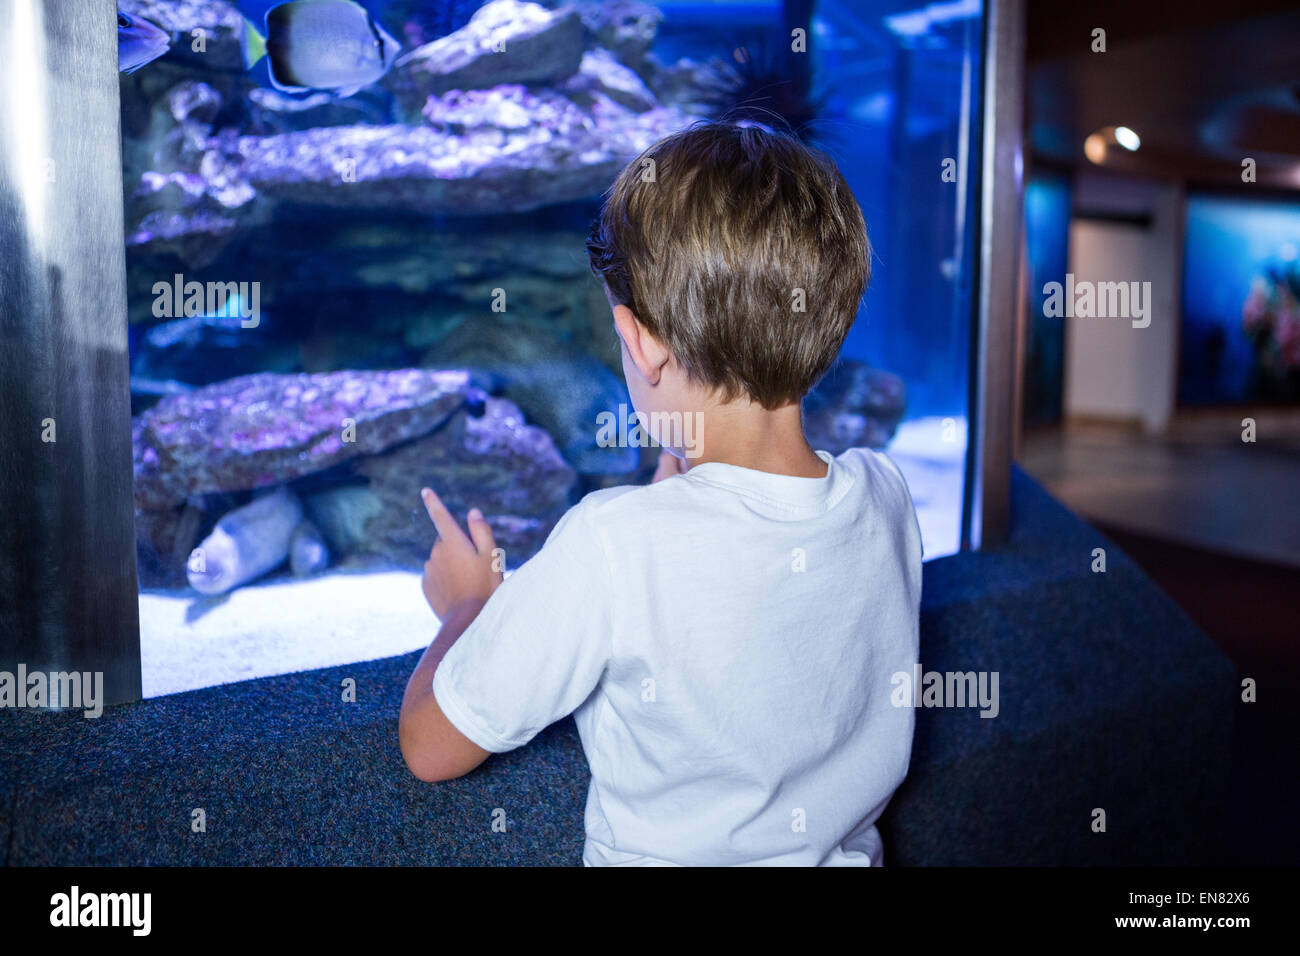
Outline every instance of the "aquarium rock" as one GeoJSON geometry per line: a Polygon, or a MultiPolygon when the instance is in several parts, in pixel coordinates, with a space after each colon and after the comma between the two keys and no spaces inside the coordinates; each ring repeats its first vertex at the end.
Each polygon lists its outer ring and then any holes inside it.
{"type": "Polygon", "coordinates": [[[360,98],[341,99],[330,93],[321,91],[302,97],[289,96],[272,88],[258,87],[249,92],[252,119],[250,132],[261,135],[297,131],[309,128],[350,125],[365,121],[383,123],[387,118],[372,104],[360,98]]]}
{"type": "Polygon", "coordinates": [[[135,421],[135,494],[138,509],[161,510],[177,506],[191,495],[220,491],[249,490],[283,483],[361,455],[376,454],[394,445],[433,431],[463,405],[470,380],[467,372],[407,369],[392,371],[346,371],[292,375],[259,373],[164,398],[135,421]]]}
{"type": "MultiPolygon", "coordinates": [[[[461,522],[469,508],[477,507],[485,514],[510,567],[516,566],[541,547],[555,522],[572,503],[577,481],[574,470],[563,460],[546,431],[527,424],[521,411],[508,400],[488,397],[476,415],[467,407],[455,413],[441,428],[426,437],[359,462],[356,470],[370,480],[363,496],[345,491],[333,495],[331,506],[366,510],[370,516],[355,523],[363,530],[354,536],[361,554],[414,569],[423,565],[436,538],[418,493],[422,486],[432,487],[461,522]]],[[[325,520],[333,527],[350,520],[337,514],[325,520]]],[[[313,502],[313,514],[322,509],[322,501],[313,502]]]]}
{"type": "Polygon", "coordinates": [[[148,378],[131,373],[129,384],[131,409],[132,415],[138,415],[154,405],[164,396],[172,394],[182,394],[193,390],[194,386],[185,383],[172,380],[148,378]]]}
{"type": "MultiPolygon", "coordinates": [[[[206,515],[221,514],[250,489],[290,484],[304,497],[305,513],[319,532],[321,552],[305,530],[295,551],[286,536],[277,564],[293,551],[298,569],[326,562],[358,567],[381,565],[419,568],[432,544],[428,520],[417,494],[422,484],[431,485],[458,514],[475,505],[484,511],[514,564],[535,552],[576,494],[577,476],[544,429],[528,424],[519,408],[508,400],[483,395],[471,386],[469,372],[409,369],[397,372],[343,372],[308,375],[259,374],[166,397],[132,422],[136,461],[137,534],[142,586],[174,586],[206,515]],[[318,475],[344,461],[351,466],[339,484],[311,492],[318,475]],[[354,422],[353,441],[342,440],[348,421],[354,422]]],[[[209,541],[218,561],[210,565],[201,587],[224,587],[228,570],[259,566],[271,558],[260,551],[248,558],[238,536],[228,527],[209,541]]]]}
{"type": "Polygon", "coordinates": [[[646,56],[656,37],[665,14],[656,7],[638,0],[577,0],[575,6],[594,43],[612,52],[620,62],[641,73],[646,56]]]}
{"type": "Polygon", "coordinates": [[[302,505],[293,494],[282,488],[229,513],[219,520],[212,532],[190,556],[187,565],[187,577],[192,587],[206,595],[221,594],[257,578],[283,564],[290,552],[290,545],[303,517],[302,505]]]}
{"type": "Polygon", "coordinates": [[[298,577],[306,577],[324,570],[329,566],[330,556],[328,547],[321,533],[310,520],[303,520],[294,531],[290,541],[289,550],[290,566],[293,574],[298,577]]]}
{"type": "Polygon", "coordinates": [[[245,179],[219,163],[212,162],[213,151],[205,150],[197,162],[197,171],[175,170],[169,172],[145,171],[128,197],[128,207],[133,225],[127,230],[126,247],[140,247],[152,253],[174,252],[189,266],[202,267],[216,259],[240,226],[250,226],[265,218],[250,204],[257,192],[245,179]]]}
{"type": "Polygon", "coordinates": [[[475,321],[460,326],[424,353],[422,364],[478,370],[491,377],[491,389],[514,402],[532,422],[548,430],[568,463],[585,476],[629,475],[639,467],[639,451],[633,447],[603,446],[598,443],[599,414],[631,408],[630,398],[622,378],[583,349],[577,349],[546,330],[542,322],[475,321]]]}
{"type": "Polygon", "coordinates": [[[170,89],[164,99],[167,110],[176,123],[181,124],[192,122],[199,124],[199,128],[209,131],[221,108],[223,101],[222,95],[209,84],[195,80],[183,81],[170,89]]]}
{"type": "Polygon", "coordinates": [[[903,380],[896,375],[854,360],[841,359],[804,400],[804,428],[813,448],[837,454],[854,447],[882,449],[888,445],[905,412],[905,394],[903,380]]]}
{"type": "Polygon", "coordinates": [[[659,105],[654,94],[634,70],[618,61],[608,50],[594,49],[585,53],[578,73],[568,79],[561,88],[566,94],[593,112],[597,107],[596,97],[605,97],[634,112],[643,112],[659,105]]]}
{"type": "Polygon", "coordinates": [[[503,394],[517,403],[530,419],[545,428],[553,436],[566,460],[581,474],[598,476],[629,475],[639,467],[639,453],[637,447],[598,443],[597,437],[603,414],[617,415],[621,408],[630,416],[632,407],[624,381],[602,364],[591,358],[575,356],[545,365],[520,365],[505,369],[503,394]]]}
{"type": "Polygon", "coordinates": [[[335,557],[341,559],[359,554],[368,548],[366,526],[384,508],[380,499],[366,484],[338,486],[303,497],[307,515],[318,529],[335,557]]]}
{"type": "Polygon", "coordinates": [[[448,128],[358,125],[325,127],[268,136],[213,137],[196,171],[147,172],[128,199],[128,246],[145,253],[173,252],[193,268],[213,262],[240,226],[252,227],[268,221],[277,202],[349,211],[364,207],[371,216],[399,213],[500,214],[525,211],[597,195],[612,182],[621,167],[653,143],[689,124],[690,117],[674,109],[654,108],[638,115],[604,98],[607,107],[588,115],[570,100],[548,90],[538,95],[515,86],[478,97],[462,94],[455,99],[457,122],[482,124],[460,135],[448,128]],[[529,122],[520,120],[520,110],[538,112],[529,122]]]}
{"type": "Polygon", "coordinates": [[[428,96],[455,90],[485,89],[502,84],[556,84],[578,71],[585,44],[585,30],[577,11],[570,7],[549,10],[539,4],[514,0],[492,0],[477,10],[464,27],[402,56],[383,82],[394,94],[400,108],[409,115],[418,116],[428,96]]]}
{"type": "Polygon", "coordinates": [[[491,140],[501,135],[519,132],[535,125],[546,130],[552,135],[569,135],[590,122],[590,118],[570,99],[554,91],[545,89],[534,91],[518,84],[497,86],[486,90],[452,91],[440,97],[429,97],[423,112],[424,118],[436,129],[463,138],[491,140]]]}
{"type": "Polygon", "coordinates": [[[198,268],[208,265],[216,258],[239,229],[240,222],[234,218],[204,209],[177,211],[161,209],[141,213],[135,226],[126,238],[126,247],[146,247],[153,253],[174,253],[188,266],[198,268]]]}
{"type": "Polygon", "coordinates": [[[409,213],[495,214],[524,211],[599,194],[630,159],[661,138],[687,125],[690,118],[674,110],[654,109],[638,115],[622,109],[594,117],[584,113],[570,101],[556,95],[534,95],[519,87],[476,99],[465,94],[456,99],[464,121],[483,124],[460,135],[453,130],[399,125],[330,127],[266,137],[240,137],[233,153],[213,169],[224,180],[242,178],[266,198],[297,203],[409,213]],[[516,110],[538,111],[532,121],[520,124],[516,110]],[[474,112],[478,104],[494,112],[474,112]]]}

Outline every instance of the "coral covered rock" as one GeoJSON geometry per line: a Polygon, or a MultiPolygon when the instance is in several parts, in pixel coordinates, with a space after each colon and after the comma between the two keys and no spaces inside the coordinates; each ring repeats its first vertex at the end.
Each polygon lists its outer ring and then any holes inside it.
{"type": "Polygon", "coordinates": [[[503,84],[548,84],[561,82],[579,69],[585,41],[583,24],[577,12],[570,7],[552,11],[538,4],[513,0],[493,0],[476,11],[465,27],[402,56],[385,81],[404,110],[418,114],[428,96],[455,90],[484,89],[503,84]]]}
{"type": "Polygon", "coordinates": [[[558,94],[533,94],[519,87],[491,91],[476,97],[460,93],[448,107],[439,101],[431,113],[443,126],[365,125],[323,127],[276,135],[212,139],[196,172],[147,173],[128,198],[128,246],[145,252],[174,251],[193,266],[212,261],[240,223],[265,221],[267,201],[367,210],[373,215],[400,213],[496,214],[525,211],[596,195],[609,184],[624,165],[651,144],[688,124],[690,118],[677,110],[657,108],[636,114],[605,98],[606,106],[589,115],[558,94]]]}
{"type": "Polygon", "coordinates": [[[599,97],[607,98],[625,108],[641,113],[659,105],[654,94],[635,71],[621,63],[608,50],[594,49],[585,53],[578,73],[566,81],[562,88],[566,95],[593,111],[599,107],[599,97]]]}
{"type": "Polygon", "coordinates": [[[577,477],[546,431],[526,423],[517,405],[474,390],[466,371],[408,369],[378,372],[350,371],[311,375],[257,374],[168,397],[134,420],[137,526],[142,585],[173,586],[183,583],[188,555],[215,519],[239,506],[253,489],[282,486],[297,490],[329,551],[350,567],[386,566],[419,567],[433,541],[432,530],[417,493],[423,485],[433,486],[458,515],[474,505],[486,513],[512,565],[523,561],[539,547],[575,494],[577,477]]]}
{"type": "Polygon", "coordinates": [[[470,377],[465,372],[409,369],[394,371],[345,371],[308,375],[253,374],[165,398],[136,420],[135,492],[138,509],[157,510],[174,507],[192,495],[254,489],[279,484],[328,468],[352,457],[376,453],[436,429],[464,403],[470,377]]]}
{"type": "Polygon", "coordinates": [[[889,443],[905,411],[905,395],[903,382],[898,376],[852,360],[841,360],[806,397],[804,404],[805,431],[813,447],[837,454],[854,447],[882,449],[889,443]]]}
{"type": "Polygon", "coordinates": [[[428,436],[359,463],[358,472],[369,479],[368,487],[325,502],[319,497],[308,505],[314,516],[331,509],[334,514],[321,526],[338,529],[340,501],[364,516],[353,523],[359,533],[353,541],[340,542],[352,548],[354,565],[368,558],[418,569],[426,559],[437,536],[418,493],[422,486],[433,487],[462,524],[469,508],[478,507],[485,514],[510,568],[520,564],[539,549],[555,523],[571,503],[577,476],[561,456],[545,430],[528,425],[517,407],[503,399],[487,398],[478,409],[462,408],[446,424],[428,436]]]}
{"type": "MultiPolygon", "coordinates": [[[[601,446],[598,442],[599,414],[630,408],[630,398],[622,378],[583,349],[577,349],[547,331],[543,323],[482,320],[464,323],[441,339],[426,352],[422,363],[435,366],[465,368],[485,373],[481,380],[519,406],[531,421],[547,429],[567,461],[584,476],[631,475],[639,466],[639,453],[636,447],[601,446]]],[[[616,339],[611,328],[606,334],[611,343],[616,339]]]]}
{"type": "Polygon", "coordinates": [[[655,6],[635,0],[575,0],[575,6],[594,43],[609,50],[624,64],[640,72],[647,54],[655,39],[664,17],[663,12],[655,6]]]}
{"type": "Polygon", "coordinates": [[[331,127],[267,137],[243,137],[226,160],[257,190],[269,197],[296,202],[410,212],[471,214],[522,211],[593,195],[613,180],[621,166],[662,137],[686,125],[687,117],[675,111],[658,109],[639,114],[622,111],[593,120],[559,97],[530,96],[520,88],[492,92],[485,98],[507,107],[494,111],[490,120],[480,113],[458,133],[453,130],[398,125],[331,127]],[[518,122],[509,121],[511,100],[528,113],[518,122]]]}

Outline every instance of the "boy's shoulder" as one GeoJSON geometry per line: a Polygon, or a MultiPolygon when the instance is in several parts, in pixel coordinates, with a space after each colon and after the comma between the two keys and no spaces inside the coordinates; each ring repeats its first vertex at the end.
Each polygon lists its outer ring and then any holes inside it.
{"type": "Polygon", "coordinates": [[[671,508],[680,502],[680,496],[689,491],[690,485],[680,480],[685,476],[675,476],[655,483],[643,485],[620,485],[591,491],[571,507],[562,520],[573,518],[581,522],[588,521],[596,526],[605,525],[626,515],[643,514],[649,509],[671,508]]]}
{"type": "MultiPolygon", "coordinates": [[[[696,495],[708,495],[703,482],[696,482],[689,472],[646,485],[625,485],[606,488],[590,492],[569,510],[564,520],[572,517],[581,523],[589,521],[595,527],[606,526],[626,516],[633,515],[653,521],[656,512],[673,512],[696,495]]],[[[835,466],[847,474],[858,493],[872,497],[882,506],[901,505],[911,508],[912,502],[906,481],[897,465],[883,452],[865,448],[850,448],[834,458],[835,466]]]]}
{"type": "Polygon", "coordinates": [[[906,480],[897,464],[883,451],[867,448],[851,448],[836,459],[853,465],[867,475],[880,476],[877,480],[887,484],[894,492],[901,492],[908,505],[911,505],[910,493],[906,480]]]}
{"type": "Polygon", "coordinates": [[[542,550],[554,554],[581,554],[594,555],[608,565],[613,555],[623,550],[629,539],[644,534],[647,520],[654,521],[656,512],[661,522],[677,508],[672,488],[665,494],[663,487],[675,478],[650,485],[627,485],[598,489],[587,494],[560,517],[547,537],[542,550]]]}
{"type": "MultiPolygon", "coordinates": [[[[710,477],[692,476],[689,472],[647,485],[623,485],[591,491],[561,517],[546,541],[545,549],[557,556],[590,556],[609,568],[621,563],[623,555],[636,554],[645,559],[653,541],[663,542],[665,535],[678,541],[699,531],[702,521],[717,535],[719,520],[743,520],[754,513],[753,507],[730,507],[719,495],[734,497],[735,489],[710,477]]],[[[827,504],[846,522],[879,521],[910,541],[908,549],[920,554],[918,521],[907,484],[897,465],[885,453],[857,447],[834,458],[841,493],[828,496],[827,504]]]]}

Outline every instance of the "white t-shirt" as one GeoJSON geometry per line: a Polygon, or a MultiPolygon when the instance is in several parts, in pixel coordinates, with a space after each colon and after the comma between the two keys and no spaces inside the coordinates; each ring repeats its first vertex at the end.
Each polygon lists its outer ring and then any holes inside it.
{"type": "Polygon", "coordinates": [[[915,512],[903,477],[885,455],[857,448],[837,457],[818,451],[830,468],[824,479],[783,476],[710,461],[654,485],[606,489],[590,494],[564,516],[542,549],[503,583],[441,662],[432,685],[442,712],[464,735],[489,752],[504,752],[523,745],[546,726],[573,712],[592,775],[586,807],[584,863],[591,865],[682,864],[880,865],[883,853],[875,822],[908,769],[914,724],[912,708],[891,706],[892,675],[912,672],[918,658],[921,545],[915,512]]]}

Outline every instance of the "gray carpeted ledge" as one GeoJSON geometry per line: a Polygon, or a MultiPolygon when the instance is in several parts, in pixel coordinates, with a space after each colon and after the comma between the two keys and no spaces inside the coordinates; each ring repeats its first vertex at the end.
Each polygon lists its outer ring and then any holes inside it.
{"type": "MultiPolygon", "coordinates": [[[[1013,530],[1008,544],[994,551],[939,559],[925,567],[921,658],[925,670],[1000,672],[1000,716],[983,720],[976,709],[920,710],[910,775],[882,820],[887,864],[1208,864],[1220,859],[1236,688],[1233,665],[1127,558],[1018,471],[1013,478],[1013,530]],[[1090,572],[1092,548],[1107,548],[1107,574],[1090,572]],[[1092,832],[1092,810],[1106,810],[1107,832],[1092,832]]],[[[571,719],[554,725],[523,750],[491,759],[468,778],[439,785],[423,785],[406,772],[396,745],[396,717],[402,691],[417,655],[229,685],[110,709],[99,719],[23,711],[0,712],[0,862],[11,864],[293,864],[578,864],[587,770],[571,719]],[[341,702],[341,681],[357,681],[357,703],[341,702]],[[208,831],[191,833],[191,812],[204,809],[208,831]],[[493,832],[496,808],[506,811],[507,832],[493,832]]]]}

